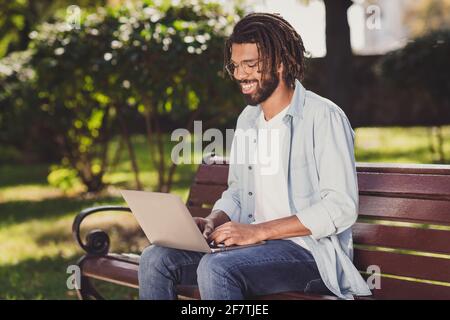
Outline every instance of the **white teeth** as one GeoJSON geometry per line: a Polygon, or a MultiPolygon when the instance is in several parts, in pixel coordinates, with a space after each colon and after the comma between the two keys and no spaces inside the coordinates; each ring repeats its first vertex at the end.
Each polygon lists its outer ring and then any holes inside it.
{"type": "Polygon", "coordinates": [[[242,84],[242,88],[247,91],[251,89],[255,86],[256,86],[256,83],[252,83],[248,84],[242,84]]]}

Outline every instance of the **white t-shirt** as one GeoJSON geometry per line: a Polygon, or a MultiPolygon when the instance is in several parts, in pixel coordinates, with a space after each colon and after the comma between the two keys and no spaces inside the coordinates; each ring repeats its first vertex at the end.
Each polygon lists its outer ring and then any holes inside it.
{"type": "MultiPolygon", "coordinates": [[[[291,216],[288,195],[288,189],[287,178],[283,169],[282,157],[281,153],[283,142],[287,139],[288,127],[282,120],[287,112],[288,106],[267,122],[262,111],[258,121],[258,141],[255,154],[254,168],[255,186],[255,210],[254,215],[255,219],[254,223],[259,223],[281,218],[291,216]]],[[[302,237],[288,238],[308,250],[310,250],[302,237]]]]}

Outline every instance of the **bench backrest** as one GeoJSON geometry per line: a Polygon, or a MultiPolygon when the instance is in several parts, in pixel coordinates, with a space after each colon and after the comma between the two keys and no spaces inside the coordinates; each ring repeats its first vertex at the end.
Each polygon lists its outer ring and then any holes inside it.
{"type": "MultiPolygon", "coordinates": [[[[370,277],[368,283],[376,287],[372,290],[374,298],[383,299],[450,299],[450,166],[430,165],[407,165],[367,164],[357,163],[357,169],[360,199],[358,222],[352,227],[355,247],[354,264],[365,278],[370,277]],[[377,271],[381,272],[381,277],[372,274],[377,271]]],[[[227,187],[228,164],[200,164],[187,202],[193,216],[205,216],[209,214],[211,207],[227,187]]]]}

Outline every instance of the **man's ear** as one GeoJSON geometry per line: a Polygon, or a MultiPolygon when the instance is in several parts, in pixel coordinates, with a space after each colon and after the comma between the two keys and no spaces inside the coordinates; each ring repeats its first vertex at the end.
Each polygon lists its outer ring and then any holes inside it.
{"type": "Polygon", "coordinates": [[[282,62],[280,62],[279,67],[278,65],[277,72],[278,72],[282,74],[284,70],[284,66],[282,62]]]}
{"type": "Polygon", "coordinates": [[[277,72],[281,80],[283,78],[284,66],[282,62],[281,61],[277,69],[277,72]]]}

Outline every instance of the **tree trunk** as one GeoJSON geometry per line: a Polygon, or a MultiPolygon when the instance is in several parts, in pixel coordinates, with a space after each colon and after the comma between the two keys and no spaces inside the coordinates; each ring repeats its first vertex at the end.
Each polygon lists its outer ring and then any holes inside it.
{"type": "Polygon", "coordinates": [[[155,121],[156,137],[156,141],[159,158],[158,156],[158,162],[157,166],[158,172],[158,182],[157,191],[162,192],[167,192],[165,186],[165,179],[166,171],[165,160],[164,153],[165,155],[164,146],[164,142],[161,130],[158,119],[156,117],[155,121]]]}
{"type": "MultiPolygon", "coordinates": [[[[173,178],[177,167],[177,163],[172,162],[171,166],[170,166],[168,171],[167,180],[164,188],[166,192],[170,192],[173,182],[173,178]]],[[[192,114],[189,118],[186,127],[188,131],[192,132],[193,130],[194,123],[196,116],[197,118],[201,111],[201,109],[199,106],[192,114]]]]}
{"type": "Polygon", "coordinates": [[[445,164],[446,162],[444,150],[444,139],[442,131],[442,126],[437,126],[436,128],[437,146],[438,156],[439,156],[438,160],[440,164],[445,164]]]}
{"type": "Polygon", "coordinates": [[[120,161],[124,146],[124,139],[122,135],[119,138],[119,144],[112,161],[110,166],[110,170],[113,171],[114,171],[119,162],[120,161]]]}
{"type": "Polygon", "coordinates": [[[336,103],[347,113],[352,113],[353,110],[351,94],[352,90],[352,52],[350,38],[350,30],[347,18],[347,10],[352,4],[352,0],[324,0],[326,12],[326,44],[327,54],[325,58],[326,67],[327,85],[326,94],[328,98],[336,103]]]}
{"type": "MultiPolygon", "coordinates": [[[[153,118],[152,105],[149,98],[145,98],[146,111],[144,115],[145,119],[145,121],[146,131],[150,157],[154,169],[157,169],[159,165],[158,166],[158,161],[156,157],[156,154],[154,144],[154,137],[153,139],[154,131],[154,127],[152,124],[153,118]]],[[[162,177],[161,178],[161,173],[158,169],[157,173],[158,185],[157,189],[160,190],[162,177]]]]}
{"type": "Polygon", "coordinates": [[[120,108],[116,108],[120,125],[122,132],[123,138],[128,150],[132,167],[133,172],[135,177],[136,187],[139,190],[143,190],[142,185],[139,178],[139,171],[134,149],[131,142],[127,127],[126,122],[123,117],[123,113],[121,112],[120,108]]]}

